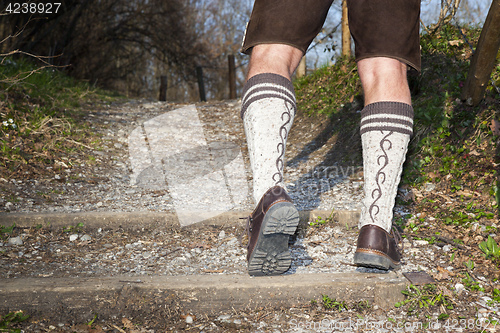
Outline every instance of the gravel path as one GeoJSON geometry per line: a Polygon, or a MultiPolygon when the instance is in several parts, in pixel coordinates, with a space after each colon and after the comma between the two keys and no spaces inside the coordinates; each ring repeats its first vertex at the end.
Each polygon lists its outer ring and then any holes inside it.
{"type": "MultiPolygon", "coordinates": [[[[157,102],[130,101],[87,113],[87,119],[100,136],[101,147],[91,153],[94,158],[68,168],[51,179],[17,181],[12,179],[4,186],[16,187],[18,201],[7,204],[12,212],[21,213],[39,212],[64,213],[103,211],[128,212],[146,211],[161,212],[175,211],[181,217],[186,206],[196,214],[199,205],[206,210],[194,217],[186,218],[187,224],[228,211],[247,211],[254,208],[249,195],[251,188],[251,177],[242,123],[239,117],[239,101],[216,102],[186,105],[157,102]],[[51,200],[40,200],[41,193],[46,193],[51,200]]],[[[217,230],[173,233],[169,230],[151,230],[138,234],[125,230],[87,230],[83,227],[78,233],[67,230],[62,232],[27,230],[21,237],[24,246],[10,246],[7,241],[1,248],[8,250],[3,255],[12,259],[21,256],[31,265],[20,270],[6,262],[1,274],[4,278],[20,274],[43,276],[137,274],[166,274],[170,275],[227,273],[246,274],[245,249],[241,247],[238,239],[242,229],[217,230]]],[[[307,117],[298,117],[289,139],[288,162],[285,178],[288,189],[299,210],[359,210],[362,196],[362,178],[358,166],[339,166],[333,162],[325,167],[325,157],[334,141],[327,140],[321,145],[313,141],[325,128],[307,117]]],[[[350,265],[356,237],[356,230],[346,230],[345,226],[326,225],[309,229],[299,234],[292,248],[293,263],[289,273],[355,271],[350,265]]],[[[423,242],[422,249],[411,247],[404,270],[427,269],[427,261],[437,260],[442,249],[426,246],[423,242]]]]}
{"type": "MultiPolygon", "coordinates": [[[[0,184],[4,191],[15,195],[1,197],[0,206],[5,214],[18,213],[135,212],[177,212],[181,223],[187,224],[228,211],[247,211],[253,208],[251,200],[251,177],[242,124],[239,118],[239,101],[201,103],[194,106],[155,102],[131,101],[89,111],[87,119],[99,137],[100,148],[92,152],[88,161],[59,162],[63,169],[50,178],[34,180],[0,179],[0,184]],[[191,117],[187,126],[175,121],[180,116],[191,117]],[[181,204],[191,200],[190,206],[181,204]],[[174,130],[166,134],[165,129],[174,130]]],[[[243,231],[242,223],[229,226],[192,225],[188,228],[129,230],[125,228],[89,228],[79,225],[58,229],[42,225],[29,228],[17,228],[0,242],[0,278],[35,277],[80,277],[126,275],[136,277],[147,275],[246,274],[246,250],[240,246],[239,237],[243,231]]],[[[362,171],[359,165],[341,166],[327,156],[335,142],[334,136],[315,142],[327,125],[304,117],[298,117],[290,136],[287,153],[288,163],[285,178],[288,189],[299,210],[359,210],[362,197],[362,171]]],[[[300,229],[292,245],[292,267],[286,274],[296,274],[367,271],[351,266],[357,230],[333,222],[300,229]]],[[[312,332],[294,324],[317,320],[318,312],[313,307],[306,309],[293,309],[274,311],[273,318],[266,318],[267,314],[227,314],[192,323],[189,316],[181,315],[175,325],[177,329],[196,327],[196,323],[206,331],[226,330],[312,332]]],[[[453,275],[454,268],[449,265],[451,245],[431,245],[422,239],[411,242],[405,239],[404,265],[398,273],[422,270],[434,275],[443,270],[453,275]]],[[[373,307],[365,318],[393,318],[406,320],[404,312],[396,309],[384,314],[373,307]]],[[[342,319],[362,313],[360,309],[352,309],[339,315],[327,314],[320,318],[342,319]]],[[[35,325],[37,331],[55,330],[68,331],[70,325],[62,323],[56,328],[35,325]]],[[[478,303],[482,317],[492,316],[496,310],[478,303]]],[[[406,216],[405,207],[396,207],[396,217],[406,216]]],[[[464,285],[454,288],[459,293],[464,291],[464,285]]],[[[437,311],[429,316],[437,320],[437,311]]]]}
{"type": "MultiPolygon", "coordinates": [[[[88,161],[78,160],[71,164],[64,160],[56,162],[64,168],[50,179],[32,180],[0,179],[1,185],[16,194],[13,198],[1,197],[0,208],[4,211],[27,213],[32,212],[59,212],[63,213],[97,211],[174,211],[175,207],[171,193],[174,183],[186,182],[190,169],[194,175],[200,172],[200,162],[207,153],[195,148],[176,157],[173,152],[182,153],[182,146],[199,147],[203,144],[208,145],[212,160],[212,171],[219,167],[217,157],[213,155],[220,151],[225,155],[234,151],[241,152],[243,172],[237,176],[246,182],[238,184],[241,200],[232,203],[230,210],[248,210],[254,206],[249,196],[251,179],[242,123],[239,117],[240,102],[228,102],[202,103],[195,106],[156,102],[132,101],[89,111],[86,119],[99,137],[100,147],[92,152],[88,161]],[[163,161],[164,173],[144,172],[138,184],[134,168],[137,158],[145,157],[140,150],[131,155],[131,143],[137,146],[138,139],[132,135],[149,123],[172,111],[192,107],[195,113],[184,113],[187,117],[182,128],[170,127],[168,135],[159,131],[165,127],[154,128],[148,133],[149,145],[156,139],[169,145],[146,148],[169,156],[171,163],[163,161]],[[169,141],[164,139],[173,133],[178,137],[169,141]],[[196,157],[196,162],[189,163],[187,157],[196,157]]],[[[288,189],[299,210],[319,209],[356,210],[360,208],[362,181],[354,175],[360,166],[341,167],[334,164],[326,166],[320,164],[328,150],[328,144],[319,148],[311,147],[315,135],[322,128],[307,128],[305,133],[300,118],[292,131],[287,150],[288,164],[285,177],[288,189]]],[[[203,191],[203,197],[213,197],[213,188],[203,187],[196,192],[203,191]]],[[[201,163],[202,174],[208,163],[201,163]]],[[[226,160],[235,156],[225,156],[226,160]]]]}

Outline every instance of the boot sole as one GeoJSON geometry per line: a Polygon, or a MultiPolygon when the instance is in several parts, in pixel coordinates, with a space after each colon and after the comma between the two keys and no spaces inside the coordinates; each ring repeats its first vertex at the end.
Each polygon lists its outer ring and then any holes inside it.
{"type": "Polygon", "coordinates": [[[358,266],[370,268],[374,268],[384,270],[394,269],[398,269],[402,266],[400,264],[396,264],[388,258],[377,254],[361,252],[356,252],[354,255],[354,263],[358,266]]]}
{"type": "Polygon", "coordinates": [[[290,236],[294,234],[299,222],[299,215],[297,210],[294,205],[288,202],[274,204],[267,212],[263,220],[257,242],[248,262],[248,271],[250,275],[255,276],[279,275],[287,271],[291,265],[291,256],[288,245],[290,236]]]}

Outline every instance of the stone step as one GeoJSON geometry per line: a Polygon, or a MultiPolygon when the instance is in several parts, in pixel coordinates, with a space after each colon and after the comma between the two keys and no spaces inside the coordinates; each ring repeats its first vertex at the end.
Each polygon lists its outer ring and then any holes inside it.
{"type": "Polygon", "coordinates": [[[186,314],[203,315],[214,315],[236,311],[281,306],[287,307],[302,306],[313,301],[321,302],[322,295],[327,295],[332,299],[349,302],[366,301],[386,309],[392,308],[395,303],[403,299],[401,292],[409,283],[401,274],[393,272],[385,274],[362,273],[348,274],[344,273],[326,274],[297,274],[267,277],[254,277],[239,275],[158,276],[135,277],[121,276],[90,278],[30,278],[0,279],[0,313],[6,313],[21,309],[25,312],[37,317],[56,321],[68,318],[68,313],[77,322],[89,322],[97,313],[100,319],[111,319],[117,315],[131,317],[161,315],[173,309],[177,309],[186,314]]]}

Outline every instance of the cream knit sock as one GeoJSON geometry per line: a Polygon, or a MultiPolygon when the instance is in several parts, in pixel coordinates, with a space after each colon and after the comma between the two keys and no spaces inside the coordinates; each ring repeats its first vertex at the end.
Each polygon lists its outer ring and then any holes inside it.
{"type": "Polygon", "coordinates": [[[393,212],[397,190],[401,177],[403,164],[405,160],[408,145],[413,129],[413,108],[407,104],[396,102],[378,102],[365,106],[361,115],[361,135],[363,152],[364,186],[365,197],[360,220],[359,228],[366,224],[374,224],[381,227],[390,233],[392,224],[393,212]]]}
{"type": "Polygon", "coordinates": [[[255,203],[259,202],[264,193],[270,188],[276,185],[284,187],[283,174],[285,163],[285,153],[288,134],[292,125],[296,110],[295,94],[291,81],[280,75],[269,73],[256,75],[248,80],[244,87],[243,94],[241,115],[244,125],[253,176],[253,192],[255,203]]]}

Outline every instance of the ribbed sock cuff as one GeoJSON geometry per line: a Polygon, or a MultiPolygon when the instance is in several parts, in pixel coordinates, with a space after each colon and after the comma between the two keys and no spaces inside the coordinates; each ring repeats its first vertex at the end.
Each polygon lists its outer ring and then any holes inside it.
{"type": "Polygon", "coordinates": [[[411,135],[413,134],[413,120],[414,114],[412,106],[406,103],[394,102],[377,102],[365,106],[361,113],[361,122],[360,131],[361,135],[369,131],[391,131],[411,135]]]}
{"type": "Polygon", "coordinates": [[[242,101],[241,118],[243,119],[245,113],[250,104],[256,101],[266,98],[280,98],[289,103],[293,106],[293,111],[295,114],[296,108],[295,94],[292,82],[287,78],[277,74],[269,73],[262,73],[254,76],[247,81],[244,87],[242,95],[242,101]]]}

